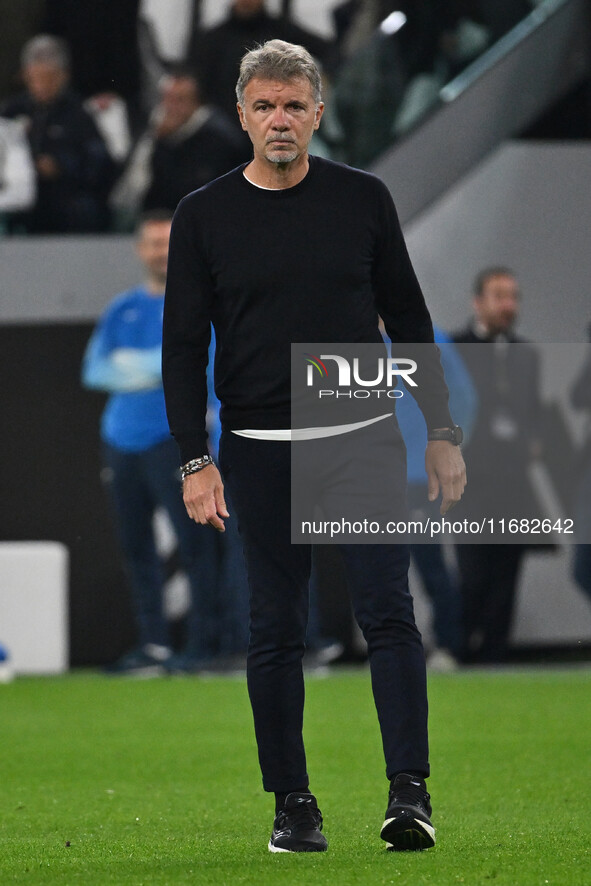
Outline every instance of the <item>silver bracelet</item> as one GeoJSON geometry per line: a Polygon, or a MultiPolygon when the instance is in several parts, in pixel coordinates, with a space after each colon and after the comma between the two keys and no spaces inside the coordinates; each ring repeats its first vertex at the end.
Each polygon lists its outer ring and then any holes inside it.
{"type": "Polygon", "coordinates": [[[191,460],[181,467],[181,475],[183,480],[190,475],[198,472],[210,464],[213,465],[214,461],[210,454],[191,460]]]}

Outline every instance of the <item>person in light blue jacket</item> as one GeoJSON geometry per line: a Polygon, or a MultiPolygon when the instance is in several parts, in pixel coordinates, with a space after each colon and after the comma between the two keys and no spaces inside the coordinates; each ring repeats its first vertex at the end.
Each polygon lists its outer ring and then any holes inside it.
{"type": "MultiPolygon", "coordinates": [[[[428,655],[427,663],[434,670],[448,671],[456,668],[461,649],[461,597],[453,571],[446,562],[444,547],[434,542],[411,544],[411,556],[433,609],[433,630],[435,645],[428,655]]],[[[425,423],[413,397],[404,396],[397,401],[396,412],[399,425],[407,450],[408,500],[412,518],[426,517],[429,513],[433,518],[440,518],[437,506],[428,502],[424,455],[427,439],[425,423]]],[[[444,331],[434,325],[434,336],[441,349],[441,361],[450,394],[450,410],[463,430],[465,442],[469,437],[475,420],[478,400],[475,388],[458,350],[444,331]]]]}
{"type": "Polygon", "coordinates": [[[138,633],[139,645],[108,668],[117,673],[159,674],[171,669],[196,670],[215,652],[215,589],[219,551],[216,534],[188,519],[182,499],[177,449],[168,428],[161,377],[162,320],[171,220],[169,212],[155,211],[144,216],[138,226],[136,249],[147,275],[144,284],[117,296],[103,313],[88,344],[83,361],[82,382],[85,387],[109,393],[101,421],[105,481],[113,508],[117,533],[131,587],[138,633]],[[166,511],[176,536],[181,568],[187,575],[191,593],[191,606],[187,621],[187,642],[182,656],[173,655],[168,623],[163,610],[164,564],[158,552],[154,528],[154,512],[160,508],[166,511]]]}

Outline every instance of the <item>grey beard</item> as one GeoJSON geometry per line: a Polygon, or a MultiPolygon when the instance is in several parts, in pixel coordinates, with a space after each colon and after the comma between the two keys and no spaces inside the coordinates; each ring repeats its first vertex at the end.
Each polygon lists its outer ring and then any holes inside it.
{"type": "Polygon", "coordinates": [[[290,152],[274,151],[266,158],[271,162],[277,164],[283,164],[281,163],[291,162],[296,159],[297,155],[297,151],[295,148],[290,152]]]}

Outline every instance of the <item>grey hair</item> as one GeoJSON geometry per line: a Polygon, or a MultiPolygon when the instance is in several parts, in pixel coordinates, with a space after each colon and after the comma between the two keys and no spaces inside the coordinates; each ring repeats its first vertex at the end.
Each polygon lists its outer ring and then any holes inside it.
{"type": "Polygon", "coordinates": [[[67,72],[70,67],[70,55],[66,41],[48,34],[42,34],[34,37],[27,42],[24,46],[21,53],[21,65],[23,68],[35,63],[47,63],[52,64],[67,72]]]}
{"type": "Polygon", "coordinates": [[[319,104],[322,100],[321,79],[319,68],[310,53],[302,46],[275,39],[270,40],[246,53],[241,60],[240,71],[236,87],[237,100],[242,108],[244,104],[244,92],[247,85],[252,79],[257,78],[287,82],[297,78],[306,78],[310,83],[315,103],[319,104]]]}

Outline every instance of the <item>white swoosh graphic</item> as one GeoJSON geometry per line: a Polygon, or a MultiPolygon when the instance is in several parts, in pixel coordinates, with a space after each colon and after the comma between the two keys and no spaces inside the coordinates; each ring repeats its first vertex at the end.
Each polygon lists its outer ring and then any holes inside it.
{"type": "Polygon", "coordinates": [[[388,413],[371,419],[355,423],[345,424],[325,427],[292,429],[291,432],[291,441],[306,440],[330,437],[347,433],[363,428],[390,417],[394,414],[388,413]]]}

